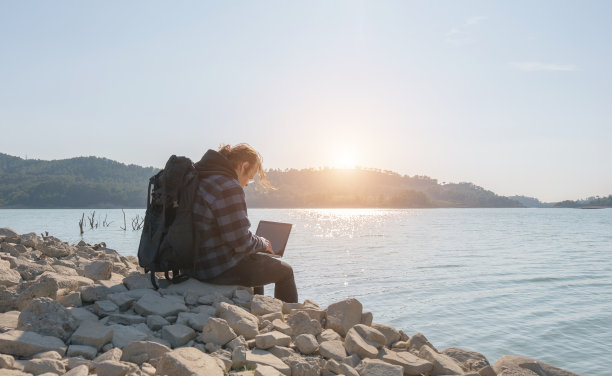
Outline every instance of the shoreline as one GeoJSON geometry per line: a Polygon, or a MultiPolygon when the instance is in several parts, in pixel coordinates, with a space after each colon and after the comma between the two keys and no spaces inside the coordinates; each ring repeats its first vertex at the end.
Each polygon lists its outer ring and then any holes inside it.
{"type": "Polygon", "coordinates": [[[149,375],[170,373],[174,376],[191,374],[220,375],[379,375],[526,375],[572,376],[577,374],[524,357],[504,356],[491,365],[485,357],[477,352],[455,348],[439,350],[421,333],[409,335],[388,325],[377,324],[357,299],[349,298],[322,308],[310,300],[294,304],[287,304],[270,297],[251,294],[251,289],[235,286],[216,286],[193,280],[155,290],[151,289],[149,278],[142,273],[134,256],[123,257],[103,244],[91,245],[81,242],[73,246],[51,236],[41,237],[33,233],[20,235],[8,229],[0,229],[0,263],[2,276],[0,287],[0,367],[13,375],[53,373],[75,375],[149,375]]]}

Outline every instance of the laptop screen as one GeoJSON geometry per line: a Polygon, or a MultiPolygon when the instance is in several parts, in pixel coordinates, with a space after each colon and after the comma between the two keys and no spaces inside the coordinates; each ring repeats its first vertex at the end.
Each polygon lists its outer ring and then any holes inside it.
{"type": "Polygon", "coordinates": [[[292,224],[286,223],[267,221],[260,221],[256,233],[256,235],[263,237],[269,240],[276,255],[281,257],[283,256],[288,239],[292,226],[292,224]]]}

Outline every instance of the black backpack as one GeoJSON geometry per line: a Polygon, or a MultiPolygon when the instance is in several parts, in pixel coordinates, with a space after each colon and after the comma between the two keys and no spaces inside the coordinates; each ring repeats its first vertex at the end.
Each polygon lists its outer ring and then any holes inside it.
{"type": "Polygon", "coordinates": [[[139,265],[145,269],[145,273],[151,272],[151,281],[155,289],[159,289],[155,277],[155,272],[164,272],[167,280],[173,283],[179,283],[188,279],[194,267],[195,249],[197,241],[192,218],[192,209],[199,182],[198,174],[192,162],[189,158],[172,155],[167,162],[164,169],[150,178],[148,187],[147,206],[138,252],[139,265]]]}

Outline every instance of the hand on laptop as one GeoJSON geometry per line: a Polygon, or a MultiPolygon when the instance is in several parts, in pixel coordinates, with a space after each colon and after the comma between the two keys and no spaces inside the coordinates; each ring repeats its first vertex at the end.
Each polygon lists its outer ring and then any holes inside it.
{"type": "Polygon", "coordinates": [[[273,251],[272,246],[269,240],[264,238],[263,238],[265,242],[266,246],[266,248],[262,251],[265,253],[275,254],[274,249],[273,251]]]}

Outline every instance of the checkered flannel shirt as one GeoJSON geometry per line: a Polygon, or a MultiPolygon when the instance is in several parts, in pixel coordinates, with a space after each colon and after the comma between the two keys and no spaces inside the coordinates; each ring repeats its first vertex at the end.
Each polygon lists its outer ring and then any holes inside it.
{"type": "Polygon", "coordinates": [[[214,175],[201,179],[193,209],[193,218],[199,241],[195,264],[195,277],[204,280],[213,278],[235,265],[246,256],[260,250],[265,249],[265,244],[261,237],[256,236],[249,230],[251,225],[247,215],[247,210],[244,191],[237,180],[223,175],[214,175]]]}

